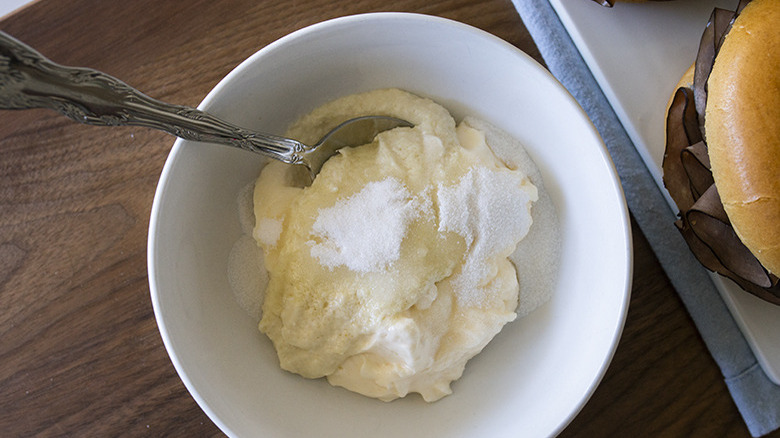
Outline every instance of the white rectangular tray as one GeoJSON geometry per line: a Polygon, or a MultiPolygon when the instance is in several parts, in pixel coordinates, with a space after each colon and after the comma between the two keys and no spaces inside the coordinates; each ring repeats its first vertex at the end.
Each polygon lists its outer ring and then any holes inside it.
{"type": "MultiPolygon", "coordinates": [[[[550,0],[550,1],[649,169],[664,194],[661,165],[665,144],[664,123],[667,103],[680,77],[694,61],[702,32],[714,7],[733,9],[738,1],[710,0],[633,3],[618,3],[614,8],[606,8],[588,0],[550,0]]],[[[763,301],[741,290],[729,280],[713,274],[716,285],[762,367],[771,380],[780,385],[780,307],[763,301]]],[[[667,199],[676,211],[674,204],[667,195],[667,199]]]]}

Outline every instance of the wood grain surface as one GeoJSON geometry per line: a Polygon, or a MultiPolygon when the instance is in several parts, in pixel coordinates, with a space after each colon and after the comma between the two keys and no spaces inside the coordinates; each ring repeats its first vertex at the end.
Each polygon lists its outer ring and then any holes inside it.
{"type": "MultiPolygon", "coordinates": [[[[48,110],[0,111],[0,437],[55,436],[132,436],[200,437],[223,436],[187,392],[173,368],[158,333],[149,296],[146,266],[146,237],[154,190],[173,138],[165,134],[141,128],[101,128],[78,125],[48,110]]],[[[291,31],[333,17],[372,11],[411,11],[448,17],[485,29],[541,60],[510,0],[399,0],[391,3],[377,0],[329,1],[208,0],[166,1],[41,0],[0,21],[0,29],[22,39],[58,63],[96,68],[120,78],[157,99],[195,107],[224,75],[253,52],[291,31]]],[[[640,231],[633,225],[635,253],[633,292],[625,330],[612,364],[595,394],[561,436],[568,437],[621,436],[706,437],[749,437],[717,367],[640,231]]]]}

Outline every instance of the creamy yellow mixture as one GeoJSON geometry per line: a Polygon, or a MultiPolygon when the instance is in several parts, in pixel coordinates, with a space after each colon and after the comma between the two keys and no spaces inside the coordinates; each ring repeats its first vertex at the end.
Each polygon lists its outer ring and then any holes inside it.
{"type": "MultiPolygon", "coordinates": [[[[505,324],[517,317],[519,288],[518,275],[510,259],[532,224],[532,206],[539,196],[537,188],[515,164],[498,158],[488,146],[483,131],[462,122],[459,126],[441,105],[399,90],[387,89],[349,96],[322,106],[292,126],[287,135],[312,144],[331,128],[347,118],[369,114],[391,115],[413,122],[414,128],[399,128],[379,134],[371,144],[345,149],[327,161],[311,186],[304,189],[289,185],[289,165],[268,162],[254,186],[254,238],[262,249],[268,279],[259,327],[273,342],[282,368],[309,378],[326,377],[331,384],[387,401],[418,391],[429,402],[451,393],[450,383],[460,377],[468,360],[483,349],[505,324]]],[[[541,284],[531,284],[521,312],[526,313],[545,301],[551,288],[547,277],[541,284]]],[[[545,225],[546,231],[531,240],[557,239],[557,228],[545,225]]],[[[543,261],[555,259],[557,243],[547,243],[543,261]]],[[[545,221],[555,222],[554,212],[545,205],[545,221]]]]}

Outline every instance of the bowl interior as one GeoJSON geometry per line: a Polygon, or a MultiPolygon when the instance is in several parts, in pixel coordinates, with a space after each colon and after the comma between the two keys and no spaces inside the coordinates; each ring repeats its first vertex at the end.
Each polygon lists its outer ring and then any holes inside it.
{"type": "Polygon", "coordinates": [[[328,100],[348,94],[383,87],[397,87],[434,99],[449,109],[457,119],[469,114],[493,123],[523,142],[539,167],[560,215],[563,237],[561,272],[552,300],[526,318],[511,323],[468,365],[463,377],[453,384],[454,394],[430,405],[415,395],[388,404],[329,386],[324,380],[307,380],[280,370],[272,345],[234,301],[227,279],[227,259],[232,245],[240,234],[236,201],[239,190],[258,175],[263,158],[222,146],[177,140],[160,179],[151,216],[148,255],[150,286],[155,313],[166,348],[182,380],[202,408],[223,431],[232,436],[420,436],[545,436],[557,433],[577,413],[597,385],[612,356],[625,319],[631,275],[631,250],[627,212],[615,171],[600,138],[580,108],[546,70],[510,44],[477,29],[445,19],[413,14],[383,13],[339,18],[298,31],[264,48],[230,73],[202,103],[201,108],[242,126],[280,134],[291,121],[328,100]]]}

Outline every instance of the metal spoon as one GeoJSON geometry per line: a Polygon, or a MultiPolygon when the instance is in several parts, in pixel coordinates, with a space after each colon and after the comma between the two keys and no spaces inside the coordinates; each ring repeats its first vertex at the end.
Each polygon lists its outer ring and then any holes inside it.
{"type": "Polygon", "coordinates": [[[387,116],[366,116],[348,120],[336,127],[314,145],[307,145],[296,140],[241,128],[194,108],[165,103],[149,97],[114,77],[92,69],[62,66],[51,61],[27,45],[0,30],[0,109],[16,109],[47,108],[55,110],[80,123],[103,126],[123,126],[128,125],[148,127],[164,131],[184,139],[224,144],[259,153],[286,163],[306,166],[309,172],[308,186],[326,161],[341,147],[368,144],[380,132],[400,126],[414,126],[407,121],[387,116]]]}

